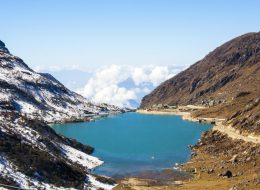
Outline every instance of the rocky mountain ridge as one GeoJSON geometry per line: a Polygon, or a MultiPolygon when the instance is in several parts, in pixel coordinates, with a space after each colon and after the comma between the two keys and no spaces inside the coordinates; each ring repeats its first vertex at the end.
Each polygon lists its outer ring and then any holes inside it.
{"type": "Polygon", "coordinates": [[[11,54],[6,47],[4,43],[0,41],[0,179],[1,189],[19,188],[25,189],[112,189],[115,184],[111,179],[104,177],[93,175],[90,171],[104,162],[90,155],[95,149],[74,140],[57,134],[47,123],[74,121],[82,121],[91,116],[96,115],[104,115],[129,111],[128,109],[124,109],[105,104],[96,105],[89,102],[83,97],[71,91],[49,74],[38,73],[29,68],[21,59],[11,54]]]}
{"type": "Polygon", "coordinates": [[[12,110],[16,110],[29,116],[40,118],[48,122],[61,122],[65,120],[74,120],[87,117],[88,116],[101,114],[118,113],[128,111],[127,109],[117,107],[109,105],[96,105],[91,103],[80,95],[68,89],[51,75],[46,73],[39,73],[35,72],[31,69],[19,58],[10,54],[4,43],[0,41],[0,70],[1,68],[0,77],[0,108],[8,108],[12,110]]]}
{"type": "Polygon", "coordinates": [[[141,104],[141,108],[149,109],[160,104],[175,105],[201,105],[209,108],[194,113],[194,117],[222,117],[227,119],[227,124],[230,124],[243,132],[260,134],[259,118],[260,104],[259,97],[260,99],[260,32],[256,33],[249,33],[236,38],[222,45],[211,52],[201,60],[190,66],[189,68],[170,79],[164,82],[148,95],[144,97],[141,104]]]}

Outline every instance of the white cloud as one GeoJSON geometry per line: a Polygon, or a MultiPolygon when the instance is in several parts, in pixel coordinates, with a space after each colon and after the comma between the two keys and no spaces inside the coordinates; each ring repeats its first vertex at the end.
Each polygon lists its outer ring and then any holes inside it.
{"type": "Polygon", "coordinates": [[[97,103],[107,103],[123,107],[124,106],[133,107],[130,101],[130,99],[133,103],[133,100],[139,103],[142,97],[150,92],[158,85],[162,82],[168,79],[181,70],[177,68],[166,66],[157,66],[149,65],[137,67],[135,66],[110,65],[97,69],[89,79],[83,88],[76,91],[81,94],[87,98],[91,101],[97,103]]]}

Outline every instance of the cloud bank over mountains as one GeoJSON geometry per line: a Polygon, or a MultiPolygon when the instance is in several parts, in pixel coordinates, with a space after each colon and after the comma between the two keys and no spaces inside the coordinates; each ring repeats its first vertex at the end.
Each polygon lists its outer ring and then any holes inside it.
{"type": "Polygon", "coordinates": [[[160,66],[148,65],[136,67],[137,66],[119,65],[108,65],[110,66],[105,66],[96,70],[88,80],[84,87],[77,90],[78,93],[84,96],[93,102],[98,103],[107,103],[115,105],[122,107],[131,107],[133,108],[138,107],[142,97],[150,92],[157,86],[162,82],[170,78],[183,69],[179,67],[173,66],[160,66]]]}
{"type": "Polygon", "coordinates": [[[52,67],[44,68],[40,67],[34,68],[37,72],[46,72],[51,74],[64,84],[68,88],[75,91],[84,96],[91,101],[97,103],[106,103],[116,105],[122,107],[130,107],[134,108],[138,107],[142,97],[149,93],[162,82],[170,78],[188,66],[181,66],[175,65],[171,66],[145,65],[140,66],[126,65],[117,65],[108,65],[95,69],[82,68],[80,65],[74,65],[59,67],[52,67]]]}

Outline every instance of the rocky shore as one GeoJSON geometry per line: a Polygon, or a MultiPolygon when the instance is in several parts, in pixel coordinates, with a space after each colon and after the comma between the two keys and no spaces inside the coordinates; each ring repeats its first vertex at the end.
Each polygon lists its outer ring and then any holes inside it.
{"type": "Polygon", "coordinates": [[[172,180],[165,182],[152,183],[151,178],[131,178],[120,180],[117,189],[133,189],[137,190],[142,189],[181,189],[185,190],[200,189],[233,189],[260,189],[260,159],[258,155],[260,155],[260,136],[249,135],[245,136],[231,127],[224,126],[226,121],[226,118],[213,117],[209,118],[205,117],[198,117],[194,116],[194,113],[199,110],[208,108],[192,106],[182,106],[181,109],[177,109],[171,110],[167,109],[147,110],[137,110],[138,113],[147,114],[156,114],[179,115],[185,119],[197,122],[206,122],[216,124],[212,129],[204,133],[198,143],[194,146],[190,146],[191,150],[191,158],[190,162],[179,164],[177,170],[189,172],[194,177],[182,180],[172,176],[172,180]]]}

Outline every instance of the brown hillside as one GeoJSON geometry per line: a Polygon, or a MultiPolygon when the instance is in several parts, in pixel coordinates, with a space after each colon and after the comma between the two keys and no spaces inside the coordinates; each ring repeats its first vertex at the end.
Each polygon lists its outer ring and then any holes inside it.
{"type": "Polygon", "coordinates": [[[256,33],[249,33],[236,38],[215,49],[214,51],[210,53],[203,59],[194,64],[184,71],[172,78],[166,81],[159,86],[151,93],[143,98],[141,108],[147,108],[155,104],[207,104],[210,100],[214,100],[214,103],[219,103],[228,102],[238,96],[247,96],[249,95],[255,97],[260,95],[260,32],[256,33]]]}
{"type": "Polygon", "coordinates": [[[227,124],[232,126],[244,133],[251,133],[260,134],[260,32],[256,33],[249,33],[236,38],[217,48],[203,59],[199,61],[174,77],[166,81],[159,86],[151,93],[143,98],[140,108],[149,108],[155,105],[161,104],[184,105],[191,104],[208,106],[208,109],[204,109],[193,113],[194,117],[223,117],[227,119],[227,124]]]}

